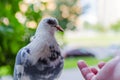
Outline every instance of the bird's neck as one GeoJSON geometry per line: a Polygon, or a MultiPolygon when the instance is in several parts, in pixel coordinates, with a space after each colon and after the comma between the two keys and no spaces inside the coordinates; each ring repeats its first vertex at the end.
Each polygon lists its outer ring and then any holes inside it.
{"type": "Polygon", "coordinates": [[[38,40],[38,42],[42,40],[44,40],[50,42],[56,42],[55,35],[55,34],[50,32],[40,31],[41,32],[36,32],[34,36],[35,37],[33,38],[38,40]]]}
{"type": "Polygon", "coordinates": [[[40,31],[37,30],[35,34],[35,36],[47,36],[45,35],[53,37],[55,36],[55,31],[50,31],[38,30],[40,31]]]}
{"type": "MultiPolygon", "coordinates": [[[[34,54],[32,55],[36,57],[37,60],[41,55],[44,59],[45,58],[50,55],[48,51],[49,51],[49,46],[52,45],[57,44],[55,37],[52,35],[52,36],[49,34],[47,34],[43,33],[45,34],[41,33],[42,34],[35,34],[35,37],[32,41],[32,42],[27,46],[31,48],[31,52],[32,50],[34,54]],[[41,49],[44,48],[45,48],[45,52],[41,53],[41,49]],[[44,45],[45,45],[45,46],[44,47],[44,45]]],[[[44,50],[43,49],[43,51],[44,51],[44,50]]]]}

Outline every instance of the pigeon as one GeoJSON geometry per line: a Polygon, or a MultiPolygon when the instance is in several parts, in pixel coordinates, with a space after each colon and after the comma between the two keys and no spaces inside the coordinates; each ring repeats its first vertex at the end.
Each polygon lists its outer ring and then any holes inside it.
{"type": "Polygon", "coordinates": [[[59,45],[56,40],[54,36],[56,31],[58,30],[63,32],[64,31],[62,27],[59,24],[56,18],[50,17],[46,17],[48,18],[43,18],[40,22],[33,37],[32,38],[31,42],[19,50],[17,55],[16,57],[14,69],[14,80],[57,80],[59,77],[62,71],[64,65],[64,61],[62,56],[61,53],[59,45]]]}

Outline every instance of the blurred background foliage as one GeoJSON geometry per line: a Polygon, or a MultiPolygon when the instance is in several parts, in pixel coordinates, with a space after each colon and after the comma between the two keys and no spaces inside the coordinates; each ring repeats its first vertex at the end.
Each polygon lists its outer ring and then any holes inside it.
{"type": "Polygon", "coordinates": [[[84,28],[87,30],[93,30],[97,32],[105,32],[108,31],[104,28],[106,27],[103,27],[103,25],[99,23],[95,24],[94,25],[87,22],[84,23],[84,28]]]}
{"type": "Polygon", "coordinates": [[[107,28],[103,25],[100,23],[94,24],[94,25],[87,22],[84,22],[84,28],[87,30],[93,30],[97,32],[104,32],[111,31],[115,32],[115,33],[120,31],[120,21],[115,22],[114,24],[110,24],[110,26],[107,26],[107,28]]]}
{"type": "Polygon", "coordinates": [[[111,25],[111,30],[113,30],[115,32],[119,32],[120,30],[120,21],[116,22],[116,23],[111,25]]]}
{"type": "MultiPolygon", "coordinates": [[[[55,17],[59,20],[60,24],[65,30],[70,29],[75,29],[75,22],[78,15],[79,17],[80,12],[80,8],[78,6],[78,0],[59,0],[61,1],[55,0],[56,1],[52,0],[0,0],[0,76],[8,74],[12,74],[13,72],[14,63],[16,54],[17,54],[18,50],[29,42],[29,37],[33,35],[37,26],[37,25],[42,18],[50,15],[51,16],[55,17]],[[72,1],[72,3],[70,2],[72,1]]],[[[63,36],[63,33],[59,33],[62,34],[63,36]]]]}

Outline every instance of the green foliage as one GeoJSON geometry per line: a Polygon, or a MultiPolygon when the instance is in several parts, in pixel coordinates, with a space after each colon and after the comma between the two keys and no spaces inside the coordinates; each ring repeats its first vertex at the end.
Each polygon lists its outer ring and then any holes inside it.
{"type": "Polygon", "coordinates": [[[84,28],[87,30],[93,30],[99,32],[105,32],[106,31],[104,26],[103,25],[98,23],[96,24],[92,24],[85,22],[84,24],[84,28]]]}
{"type": "MultiPolygon", "coordinates": [[[[0,3],[0,11],[1,9],[0,16],[0,71],[5,71],[2,73],[4,74],[0,73],[0,77],[2,75],[11,74],[13,71],[14,64],[15,58],[16,55],[19,49],[29,42],[29,37],[33,34],[35,30],[27,28],[25,23],[23,24],[20,23],[18,19],[17,19],[15,15],[16,15],[17,12],[20,12],[19,7],[19,5],[18,5],[21,0],[1,0],[0,3]],[[2,70],[5,68],[7,70],[2,70]],[[10,67],[7,67],[8,66],[10,67]]],[[[30,11],[30,6],[27,12],[22,15],[26,15],[28,21],[32,20],[30,19],[37,21],[41,18],[40,11],[37,13],[33,12],[35,11],[30,11]],[[39,17],[38,15],[39,13],[39,17]]]]}
{"type": "Polygon", "coordinates": [[[12,66],[8,69],[12,69],[14,64],[15,55],[18,49],[19,48],[23,45],[19,45],[22,43],[22,39],[21,41],[20,39],[22,35],[22,34],[23,33],[19,34],[19,31],[23,30],[21,26],[18,22],[14,16],[15,13],[18,9],[18,2],[17,2],[14,0],[12,0],[16,2],[16,4],[11,1],[7,0],[2,0],[0,3],[0,11],[1,9],[0,16],[0,66],[7,66],[9,65],[12,66]],[[7,23],[6,25],[3,21],[6,19],[7,21],[9,18],[9,22],[10,24],[7,23]],[[16,8],[14,7],[12,6],[16,6],[16,8]],[[19,35],[20,37],[17,36],[19,35]],[[20,26],[17,26],[18,25],[20,26]]]}
{"type": "Polygon", "coordinates": [[[116,32],[119,32],[120,30],[120,21],[119,21],[116,23],[111,25],[111,29],[116,32]]]}

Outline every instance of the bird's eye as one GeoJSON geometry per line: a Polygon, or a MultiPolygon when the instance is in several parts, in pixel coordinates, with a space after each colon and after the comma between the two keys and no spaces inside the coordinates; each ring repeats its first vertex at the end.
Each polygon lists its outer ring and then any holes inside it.
{"type": "Polygon", "coordinates": [[[55,24],[55,21],[50,19],[46,22],[49,24],[55,24]]]}

